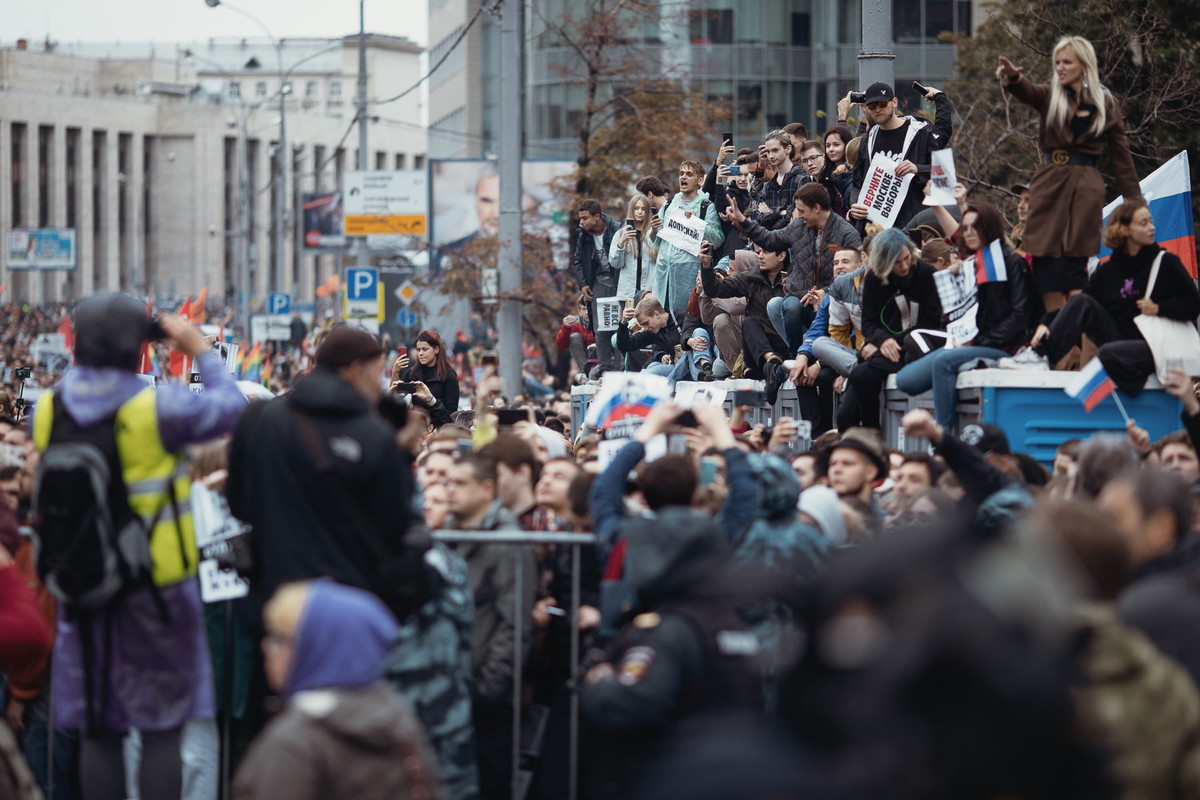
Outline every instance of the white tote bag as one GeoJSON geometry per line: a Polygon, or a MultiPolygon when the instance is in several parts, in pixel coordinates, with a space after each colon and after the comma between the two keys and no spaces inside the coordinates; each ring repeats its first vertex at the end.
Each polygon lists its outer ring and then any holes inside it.
{"type": "MultiPolygon", "coordinates": [[[[1181,369],[1191,376],[1200,376],[1200,333],[1194,323],[1168,319],[1163,317],[1140,314],[1133,319],[1152,352],[1157,376],[1161,382],[1170,369],[1181,369]]],[[[1160,251],[1152,266],[1145,297],[1151,298],[1155,286],[1164,252],[1160,251]]]]}

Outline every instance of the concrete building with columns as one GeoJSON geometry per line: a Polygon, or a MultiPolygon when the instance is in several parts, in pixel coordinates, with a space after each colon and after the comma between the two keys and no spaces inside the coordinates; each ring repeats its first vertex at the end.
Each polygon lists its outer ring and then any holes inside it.
{"type": "MultiPolygon", "coordinates": [[[[247,285],[254,300],[272,291],[291,292],[298,302],[312,302],[316,287],[341,268],[342,256],[304,253],[300,194],[339,188],[343,171],[356,169],[358,135],[355,110],[358,36],[341,39],[213,40],[196,44],[142,45],[18,45],[0,49],[0,229],[73,228],[76,232],[76,267],[73,271],[19,272],[0,262],[1,301],[44,302],[73,299],[101,289],[121,289],[163,298],[182,298],[208,286],[210,298],[238,303],[240,286],[247,285]],[[277,191],[285,191],[282,234],[277,191]],[[280,153],[281,121],[286,128],[287,153],[280,153]],[[283,242],[282,270],[277,268],[276,245],[283,242]],[[279,181],[280,164],[286,164],[286,181],[279,181]]],[[[423,168],[427,150],[419,91],[393,100],[420,79],[422,49],[405,38],[368,34],[368,169],[423,168]]]]}

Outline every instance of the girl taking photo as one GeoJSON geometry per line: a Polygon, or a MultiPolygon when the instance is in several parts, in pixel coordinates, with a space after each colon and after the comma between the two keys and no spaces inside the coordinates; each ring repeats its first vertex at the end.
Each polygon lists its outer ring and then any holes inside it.
{"type": "Polygon", "coordinates": [[[638,194],[629,203],[623,227],[613,236],[610,248],[609,259],[612,268],[619,271],[617,296],[634,298],[644,289],[649,289],[652,282],[658,251],[657,242],[652,225],[651,202],[647,196],[638,194]],[[628,224],[632,219],[633,225],[628,224]]]}
{"type": "Polygon", "coordinates": [[[415,364],[406,351],[397,357],[392,369],[392,390],[410,393],[414,405],[424,408],[429,414],[431,424],[439,428],[451,422],[451,414],[458,410],[460,389],[457,375],[448,360],[443,342],[437,332],[432,330],[423,330],[417,336],[412,349],[415,355],[415,364]],[[414,383],[411,388],[399,389],[397,384],[414,383]]]}

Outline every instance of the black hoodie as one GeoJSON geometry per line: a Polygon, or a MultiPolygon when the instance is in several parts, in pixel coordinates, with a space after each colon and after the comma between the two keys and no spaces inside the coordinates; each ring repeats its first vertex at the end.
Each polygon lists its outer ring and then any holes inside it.
{"type": "Polygon", "coordinates": [[[344,506],[352,502],[357,508],[359,521],[369,522],[395,555],[408,555],[405,535],[412,517],[412,456],[395,444],[394,431],[374,413],[363,394],[331,372],[319,368],[299,380],[290,394],[250,406],[240,420],[230,447],[227,497],[232,514],[254,527],[251,539],[257,568],[251,582],[253,599],[261,604],[283,582],[326,576],[344,584],[380,593],[381,565],[368,533],[362,532],[344,506]],[[298,429],[293,408],[311,419],[332,458],[332,469],[340,478],[347,501],[341,500],[330,479],[318,471],[298,429]]]}

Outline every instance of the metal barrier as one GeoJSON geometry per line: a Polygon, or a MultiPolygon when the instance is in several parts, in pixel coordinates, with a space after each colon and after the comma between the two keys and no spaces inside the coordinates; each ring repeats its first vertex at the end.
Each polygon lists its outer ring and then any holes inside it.
{"type": "MultiPolygon", "coordinates": [[[[568,800],[576,800],[578,779],[579,705],[576,673],[580,661],[578,615],[581,602],[581,588],[580,579],[581,565],[580,546],[595,546],[597,539],[593,533],[532,533],[513,530],[487,531],[438,530],[433,532],[434,540],[448,544],[465,543],[534,545],[539,544],[568,545],[572,546],[570,618],[572,677],[568,680],[569,709],[568,800]]],[[[513,738],[511,800],[520,800],[522,793],[520,782],[520,767],[522,676],[524,656],[522,643],[525,623],[532,610],[524,607],[521,599],[524,579],[522,561],[517,557],[514,566],[514,626],[513,687],[512,699],[513,711],[512,730],[513,738]]]]}

